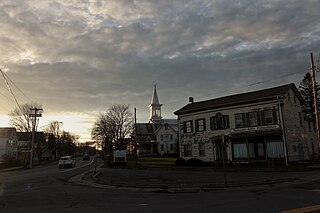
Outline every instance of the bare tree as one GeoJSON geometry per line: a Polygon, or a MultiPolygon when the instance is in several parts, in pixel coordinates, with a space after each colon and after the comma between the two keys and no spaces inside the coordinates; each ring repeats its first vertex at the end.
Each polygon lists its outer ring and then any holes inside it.
{"type": "Polygon", "coordinates": [[[102,147],[104,152],[111,155],[114,149],[124,149],[124,139],[129,136],[132,131],[133,125],[133,121],[132,114],[128,105],[114,104],[116,105],[112,105],[106,113],[101,113],[95,123],[91,134],[93,139],[101,143],[102,143],[102,147]]]}
{"type": "Polygon", "coordinates": [[[45,133],[47,144],[52,156],[54,156],[54,160],[56,160],[57,154],[58,145],[60,141],[60,134],[62,122],[56,121],[50,121],[50,123],[43,128],[43,130],[45,133]]]}
{"type": "MultiPolygon", "coordinates": [[[[26,103],[26,104],[19,106],[21,107],[16,107],[13,111],[9,113],[10,119],[9,123],[10,123],[11,126],[15,127],[18,132],[32,132],[33,124],[33,118],[28,115],[33,112],[29,109],[32,108],[41,108],[41,105],[37,103],[26,103]]],[[[37,128],[38,121],[35,128],[36,130],[37,128]]]]}

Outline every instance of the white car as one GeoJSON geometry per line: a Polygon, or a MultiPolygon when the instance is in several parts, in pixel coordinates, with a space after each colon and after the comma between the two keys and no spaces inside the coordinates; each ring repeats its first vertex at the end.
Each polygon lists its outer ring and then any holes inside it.
{"type": "Polygon", "coordinates": [[[74,167],[76,166],[76,162],[74,158],[70,156],[62,156],[64,157],[60,157],[59,162],[59,168],[66,167],[74,167]]]}

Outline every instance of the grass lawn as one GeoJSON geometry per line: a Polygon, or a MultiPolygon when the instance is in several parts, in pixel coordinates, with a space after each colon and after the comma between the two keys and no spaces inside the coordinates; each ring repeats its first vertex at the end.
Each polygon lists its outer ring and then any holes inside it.
{"type": "MultiPolygon", "coordinates": [[[[174,157],[138,157],[137,161],[139,167],[174,167],[175,165],[175,160],[178,158],[174,157]]],[[[128,157],[127,159],[127,163],[128,167],[135,167],[136,163],[136,161],[135,157],[128,157]]]]}

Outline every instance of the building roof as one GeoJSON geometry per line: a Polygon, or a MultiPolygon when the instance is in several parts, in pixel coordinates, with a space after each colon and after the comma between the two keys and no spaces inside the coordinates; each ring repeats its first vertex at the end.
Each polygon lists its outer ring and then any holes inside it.
{"type": "Polygon", "coordinates": [[[7,138],[11,136],[12,134],[16,132],[16,129],[13,127],[1,127],[0,130],[0,138],[7,138]]]}
{"type": "MultiPolygon", "coordinates": [[[[17,135],[18,141],[31,141],[32,139],[32,132],[17,132],[17,135]]],[[[35,140],[39,139],[40,140],[44,140],[44,133],[42,132],[35,132],[35,140]]]]}
{"type": "Polygon", "coordinates": [[[137,134],[154,134],[155,129],[154,128],[154,124],[152,123],[137,123],[136,126],[136,130],[137,134]]]}
{"type": "Polygon", "coordinates": [[[296,87],[293,83],[288,84],[276,87],[261,90],[250,92],[232,95],[214,99],[203,101],[190,103],[173,113],[176,115],[180,115],[194,112],[207,110],[224,107],[249,103],[276,99],[280,96],[285,95],[289,90],[293,90],[293,91],[301,103],[303,102],[303,98],[302,98],[300,93],[296,87]]]}
{"type": "Polygon", "coordinates": [[[161,123],[164,124],[166,123],[170,125],[177,125],[177,119],[162,119],[161,123]]]}

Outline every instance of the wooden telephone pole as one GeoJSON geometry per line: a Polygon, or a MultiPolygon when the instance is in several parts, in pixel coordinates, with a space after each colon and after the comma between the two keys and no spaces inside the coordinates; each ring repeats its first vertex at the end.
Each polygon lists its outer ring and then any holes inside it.
{"type": "Polygon", "coordinates": [[[33,156],[33,148],[35,139],[35,135],[37,119],[38,117],[42,117],[42,114],[41,114],[43,110],[42,108],[38,108],[34,107],[36,108],[30,108],[31,113],[32,112],[34,112],[29,114],[29,117],[33,117],[34,119],[32,123],[33,123],[32,134],[31,150],[30,153],[30,169],[32,168],[33,156]]]}
{"type": "Polygon", "coordinates": [[[317,91],[316,76],[316,72],[314,64],[313,55],[312,51],[310,54],[310,59],[312,74],[313,91],[314,97],[314,108],[315,112],[316,124],[317,134],[318,144],[320,144],[320,139],[319,122],[318,106],[317,97],[317,91]]]}

